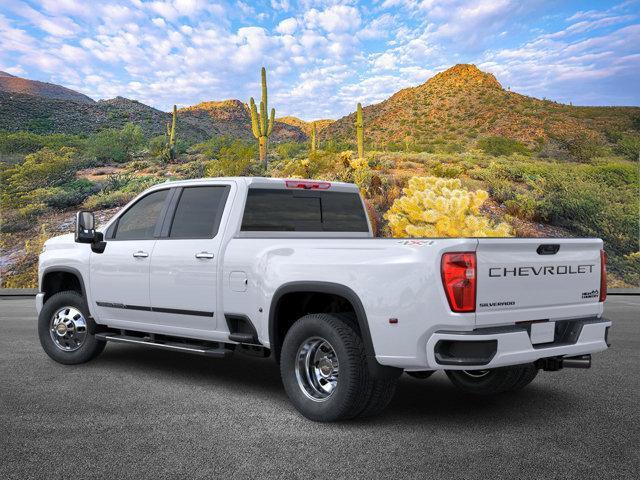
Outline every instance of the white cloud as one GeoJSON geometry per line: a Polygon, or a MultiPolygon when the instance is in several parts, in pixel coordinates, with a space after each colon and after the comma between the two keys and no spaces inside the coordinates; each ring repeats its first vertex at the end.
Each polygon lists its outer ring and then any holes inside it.
{"type": "Polygon", "coordinates": [[[284,35],[292,35],[296,30],[298,26],[298,22],[296,18],[291,17],[281,21],[276,28],[276,31],[284,35]]]}
{"type": "Polygon", "coordinates": [[[351,6],[341,5],[334,5],[322,11],[312,9],[305,13],[304,17],[309,27],[314,28],[318,26],[330,33],[337,33],[354,30],[361,24],[361,17],[357,8],[351,6]]]}

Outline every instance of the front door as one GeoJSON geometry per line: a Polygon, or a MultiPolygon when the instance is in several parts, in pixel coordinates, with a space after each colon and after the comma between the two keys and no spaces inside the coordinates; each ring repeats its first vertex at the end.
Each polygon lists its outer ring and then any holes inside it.
{"type": "Polygon", "coordinates": [[[124,328],[136,329],[138,323],[150,323],[153,318],[149,295],[149,279],[150,263],[161,221],[168,204],[169,188],[151,192],[140,199],[120,215],[113,226],[113,230],[107,237],[107,245],[103,253],[92,253],[90,261],[90,277],[92,297],[99,321],[124,328]]]}
{"type": "Polygon", "coordinates": [[[151,260],[150,275],[150,302],[155,315],[155,323],[175,328],[177,334],[195,334],[194,330],[211,332],[220,328],[215,316],[218,282],[218,272],[222,234],[220,224],[230,186],[226,185],[207,185],[178,188],[174,196],[161,237],[156,243],[151,260]]]}

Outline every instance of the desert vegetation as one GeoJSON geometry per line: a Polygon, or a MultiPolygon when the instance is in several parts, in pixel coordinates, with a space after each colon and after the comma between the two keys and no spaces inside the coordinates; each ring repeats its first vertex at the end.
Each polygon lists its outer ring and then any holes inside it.
{"type": "Polygon", "coordinates": [[[200,177],[247,175],[308,178],[357,183],[363,194],[376,236],[597,236],[603,238],[610,257],[610,286],[640,285],[640,255],[638,247],[640,112],[622,115],[619,110],[600,110],[565,106],[517,95],[496,87],[495,80],[464,69],[474,82],[459,73],[428,85],[397,93],[383,105],[358,107],[354,113],[337,122],[318,121],[310,124],[288,116],[274,121],[274,112],[267,116],[266,75],[263,71],[263,96],[259,111],[254,100],[248,106],[232,101],[174,110],[164,135],[133,122],[85,133],[37,133],[33,131],[0,131],[0,234],[2,287],[35,287],[37,257],[45,238],[73,230],[73,214],[79,207],[96,211],[98,220],[104,221],[144,189],[159,182],[200,177]],[[495,126],[504,121],[497,111],[490,114],[483,108],[473,117],[473,108],[478,104],[503,103],[520,112],[515,130],[528,134],[513,134],[495,126]],[[189,133],[187,127],[197,120],[200,126],[214,113],[228,117],[239,126],[197,137],[189,133]],[[267,137],[278,125],[284,126],[266,150],[267,137]],[[412,120],[405,120],[389,103],[399,103],[412,120]],[[445,99],[452,104],[448,109],[432,107],[445,99]],[[535,127],[541,115],[548,130],[535,127]],[[380,108],[386,116],[385,124],[380,123],[380,108]],[[532,121],[527,128],[522,125],[523,118],[532,121]],[[416,94],[421,94],[420,103],[414,104],[416,94]]]}

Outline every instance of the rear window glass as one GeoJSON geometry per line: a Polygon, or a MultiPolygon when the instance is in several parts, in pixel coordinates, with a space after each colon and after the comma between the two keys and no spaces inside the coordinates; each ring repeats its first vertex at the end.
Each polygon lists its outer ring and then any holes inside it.
{"type": "Polygon", "coordinates": [[[204,187],[189,187],[183,189],[175,212],[169,236],[171,238],[211,238],[216,235],[225,204],[228,187],[222,186],[206,186],[204,187]]]}
{"type": "Polygon", "coordinates": [[[241,231],[296,231],[319,232],[368,232],[368,224],[360,197],[357,193],[339,192],[302,191],[271,189],[249,189],[242,224],[241,231]]]}

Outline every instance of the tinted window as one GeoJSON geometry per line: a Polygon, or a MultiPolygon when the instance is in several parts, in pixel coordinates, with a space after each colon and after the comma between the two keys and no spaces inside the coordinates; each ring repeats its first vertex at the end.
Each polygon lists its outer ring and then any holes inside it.
{"type": "Polygon", "coordinates": [[[242,231],[283,231],[368,232],[368,227],[367,221],[360,197],[357,193],[305,191],[258,189],[249,189],[242,225],[242,231]]]}
{"type": "Polygon", "coordinates": [[[224,186],[208,186],[206,187],[191,187],[183,189],[175,212],[169,236],[171,238],[211,238],[216,235],[223,210],[228,188],[224,186]]]}
{"type": "Polygon", "coordinates": [[[154,192],[142,198],[126,211],[118,220],[115,236],[115,239],[122,240],[153,239],[155,228],[169,190],[165,190],[167,189],[154,192]]]}

